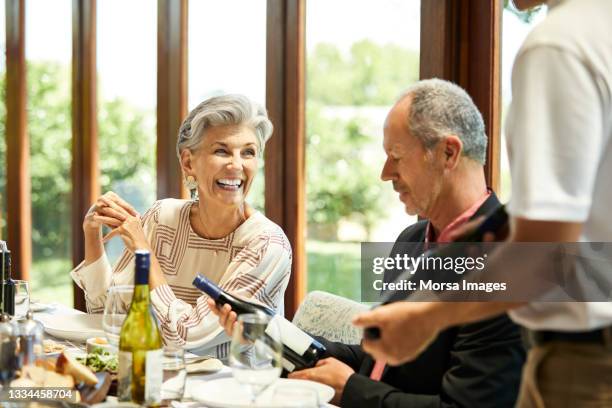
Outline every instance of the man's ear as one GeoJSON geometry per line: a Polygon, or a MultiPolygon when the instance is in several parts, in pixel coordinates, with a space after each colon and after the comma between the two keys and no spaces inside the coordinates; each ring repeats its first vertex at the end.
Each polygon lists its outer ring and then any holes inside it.
{"type": "Polygon", "coordinates": [[[448,135],[442,142],[443,150],[444,167],[447,169],[454,169],[458,165],[463,149],[463,144],[459,137],[455,135],[448,135]]]}
{"type": "Polygon", "coordinates": [[[194,172],[192,160],[193,160],[193,156],[190,150],[189,149],[185,149],[181,152],[180,157],[180,164],[185,176],[193,175],[194,172]]]}

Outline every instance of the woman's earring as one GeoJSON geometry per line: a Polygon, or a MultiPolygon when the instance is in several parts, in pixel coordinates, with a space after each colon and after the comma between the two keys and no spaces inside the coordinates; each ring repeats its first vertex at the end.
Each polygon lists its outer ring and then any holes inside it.
{"type": "Polygon", "coordinates": [[[184,179],[183,183],[186,189],[187,189],[191,192],[191,196],[193,200],[195,198],[195,194],[197,190],[197,182],[194,176],[188,176],[184,179]]]}

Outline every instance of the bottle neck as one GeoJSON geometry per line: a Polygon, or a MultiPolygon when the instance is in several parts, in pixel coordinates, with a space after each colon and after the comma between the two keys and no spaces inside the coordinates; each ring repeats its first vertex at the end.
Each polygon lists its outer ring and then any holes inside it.
{"type": "Polygon", "coordinates": [[[149,287],[148,284],[136,284],[134,288],[134,290],[132,304],[137,303],[149,303],[150,295],[149,287]]]}
{"type": "Polygon", "coordinates": [[[10,273],[10,268],[11,264],[10,253],[4,253],[0,255],[0,266],[1,270],[2,280],[5,281],[9,280],[11,278],[10,273]]]}

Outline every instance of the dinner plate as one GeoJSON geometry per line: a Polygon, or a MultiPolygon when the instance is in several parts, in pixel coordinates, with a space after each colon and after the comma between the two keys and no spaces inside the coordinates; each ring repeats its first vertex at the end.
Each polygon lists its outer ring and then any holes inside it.
{"type": "Polygon", "coordinates": [[[47,333],[57,338],[62,339],[79,342],[85,342],[90,337],[105,337],[105,333],[102,329],[102,314],[83,314],[61,315],[55,315],[41,314],[36,316],[36,320],[40,321],[43,325],[47,333]]]}
{"type": "Polygon", "coordinates": [[[52,304],[48,304],[42,303],[35,301],[31,301],[29,307],[29,309],[36,313],[42,312],[46,310],[54,307],[54,305],[52,304]]]}
{"type": "Polygon", "coordinates": [[[334,389],[326,385],[307,380],[287,379],[280,379],[276,381],[274,385],[257,397],[256,405],[252,405],[250,395],[245,387],[239,383],[233,378],[223,378],[214,380],[199,380],[193,381],[190,392],[192,398],[211,408],[247,408],[255,406],[258,407],[281,407],[286,405],[279,401],[274,402],[274,390],[277,388],[289,387],[302,388],[309,388],[317,392],[319,405],[323,405],[334,397],[334,389]]]}

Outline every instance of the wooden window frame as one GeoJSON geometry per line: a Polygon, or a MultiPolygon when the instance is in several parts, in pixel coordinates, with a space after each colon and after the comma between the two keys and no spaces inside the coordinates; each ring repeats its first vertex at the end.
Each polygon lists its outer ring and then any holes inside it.
{"type": "MultiPolygon", "coordinates": [[[[72,166],[71,170],[72,188],[72,260],[75,267],[84,260],[85,254],[84,232],[82,228],[83,218],[92,204],[100,194],[97,106],[96,25],[96,0],[72,0],[72,22],[73,26],[72,47],[72,166]]],[[[86,310],[84,292],[73,282],[73,299],[75,309],[86,310]]]]}
{"type": "Polygon", "coordinates": [[[501,136],[500,132],[501,110],[501,31],[503,4],[501,0],[421,0],[421,41],[420,78],[424,79],[436,77],[454,82],[466,89],[483,116],[488,141],[485,174],[487,185],[498,193],[500,185],[500,156],[501,136]],[[431,27],[438,27],[438,30],[430,30],[431,27]]]}
{"type": "Polygon", "coordinates": [[[27,109],[25,42],[25,0],[6,0],[6,146],[7,178],[6,182],[7,224],[8,245],[12,253],[12,269],[13,277],[17,279],[29,279],[31,263],[32,244],[31,237],[31,221],[29,138],[27,131],[27,109]]]}
{"type": "Polygon", "coordinates": [[[283,228],[293,249],[292,270],[291,277],[285,295],[285,313],[288,318],[292,318],[306,291],[306,262],[305,239],[306,216],[305,201],[305,14],[306,0],[267,0],[266,81],[266,104],[270,118],[274,126],[274,133],[267,145],[265,153],[265,208],[267,216],[283,228]]]}
{"type": "Polygon", "coordinates": [[[171,197],[178,198],[187,198],[189,194],[182,181],[182,171],[176,155],[176,143],[180,126],[187,113],[187,64],[188,4],[187,0],[158,0],[157,84],[157,195],[158,199],[171,197]]]}

